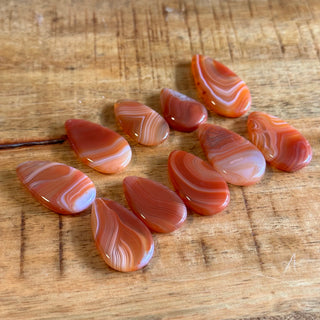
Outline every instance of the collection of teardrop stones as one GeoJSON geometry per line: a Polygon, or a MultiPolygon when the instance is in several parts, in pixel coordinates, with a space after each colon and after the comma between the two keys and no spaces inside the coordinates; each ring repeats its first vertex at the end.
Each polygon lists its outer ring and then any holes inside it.
{"type": "MultiPolygon", "coordinates": [[[[96,190],[92,181],[81,171],[61,163],[42,161],[30,161],[20,164],[17,169],[18,177],[36,199],[49,209],[61,214],[77,214],[92,205],[91,219],[93,236],[99,252],[105,261],[110,267],[123,272],[132,271],[142,268],[149,262],[153,254],[154,246],[151,231],[166,233],[178,229],[186,219],[187,213],[186,207],[201,215],[213,215],[223,210],[228,205],[230,198],[228,183],[243,186],[251,185],[260,181],[265,171],[266,161],[278,169],[290,172],[301,169],[311,161],[312,151],[308,141],[294,128],[280,119],[262,112],[252,112],[248,117],[247,125],[250,142],[238,134],[217,125],[206,123],[209,110],[226,117],[239,117],[249,110],[251,103],[251,97],[247,86],[239,77],[224,65],[206,56],[196,55],[192,58],[192,71],[198,92],[207,109],[200,102],[194,100],[178,92],[165,88],[160,93],[161,106],[164,118],[154,110],[138,102],[130,100],[121,100],[115,103],[114,110],[116,118],[125,133],[140,144],[154,146],[163,142],[169,136],[169,126],[175,130],[187,132],[197,130],[199,140],[209,162],[204,161],[193,154],[178,150],[171,152],[168,158],[168,171],[171,182],[176,192],[157,182],[137,176],[128,176],[123,181],[124,194],[131,211],[114,201],[104,198],[96,198],[96,190]]],[[[129,164],[132,155],[130,146],[124,138],[114,131],[95,123],[79,119],[69,119],[65,124],[68,139],[73,149],[82,162],[102,173],[116,173],[122,170],[129,164]]]]}

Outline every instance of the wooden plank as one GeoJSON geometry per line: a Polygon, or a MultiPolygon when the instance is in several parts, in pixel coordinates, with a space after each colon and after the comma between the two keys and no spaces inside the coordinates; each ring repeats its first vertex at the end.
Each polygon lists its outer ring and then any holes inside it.
{"type": "MultiPolygon", "coordinates": [[[[161,0],[153,1],[45,1],[30,0],[3,2],[0,11],[0,145],[57,139],[57,143],[1,149],[0,188],[0,203],[2,210],[0,217],[0,319],[7,319],[238,319],[320,319],[320,258],[319,194],[320,182],[319,158],[320,114],[319,108],[320,58],[320,5],[317,0],[293,1],[264,0],[228,1],[161,0]],[[173,234],[154,234],[155,254],[149,265],[143,270],[127,274],[116,272],[108,268],[97,253],[91,235],[89,210],[76,217],[59,216],[48,211],[30,197],[17,180],[14,168],[21,162],[32,159],[42,159],[63,162],[82,170],[96,183],[98,196],[108,197],[125,204],[121,182],[126,175],[138,175],[150,178],[170,186],[167,174],[167,158],[170,150],[183,149],[205,158],[195,134],[171,131],[169,140],[154,149],[135,144],[127,137],[133,149],[133,160],[126,171],[116,175],[103,175],[95,172],[78,161],[65,138],[64,121],[70,118],[82,118],[102,124],[122,134],[113,116],[113,103],[120,98],[136,99],[159,111],[159,92],[165,86],[197,98],[190,69],[191,56],[196,53],[208,54],[226,64],[247,82],[253,97],[252,110],[266,111],[288,121],[302,132],[311,143],[314,154],[311,164],[300,172],[289,174],[268,167],[262,183],[246,188],[230,186],[231,202],[224,212],[212,217],[202,217],[190,212],[185,225],[173,234]]],[[[246,136],[246,116],[239,119],[227,119],[210,114],[208,122],[219,124],[246,136]]]]}

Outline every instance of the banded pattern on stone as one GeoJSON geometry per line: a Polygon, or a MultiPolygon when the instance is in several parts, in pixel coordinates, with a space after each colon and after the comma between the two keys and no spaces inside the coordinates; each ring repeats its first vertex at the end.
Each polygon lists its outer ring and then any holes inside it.
{"type": "Polygon", "coordinates": [[[164,118],[173,129],[184,132],[190,132],[196,130],[198,126],[202,123],[206,122],[208,115],[206,108],[199,102],[185,95],[171,89],[165,88],[161,90],[160,96],[161,106],[164,118]]]}
{"type": "Polygon", "coordinates": [[[228,117],[239,117],[249,110],[251,103],[251,96],[248,88],[244,81],[231,70],[221,63],[207,56],[199,55],[195,55],[192,59],[192,71],[194,79],[199,95],[208,109],[215,112],[220,115],[228,117]]]}
{"type": "Polygon", "coordinates": [[[122,171],[130,162],[132,155],[131,149],[126,139],[117,133],[107,128],[92,122],[80,119],[70,119],[66,121],[65,126],[70,143],[73,149],[82,162],[96,170],[103,173],[116,173],[122,171]]]}
{"type": "Polygon", "coordinates": [[[212,165],[224,178],[228,182],[232,184],[244,186],[251,185],[260,181],[264,174],[266,165],[265,160],[261,152],[250,141],[231,131],[222,127],[215,125],[206,123],[201,125],[198,130],[198,136],[202,147],[209,161],[212,165]]]}
{"type": "Polygon", "coordinates": [[[97,249],[104,260],[110,267],[116,270],[124,272],[134,271],[142,268],[151,260],[154,250],[154,242],[150,230],[145,226],[143,222],[139,219],[130,211],[116,202],[111,200],[101,198],[97,198],[94,202],[92,207],[91,222],[93,235],[97,249]]]}
{"type": "Polygon", "coordinates": [[[174,191],[170,190],[169,188],[159,183],[149,179],[133,176],[128,176],[123,181],[124,193],[130,208],[151,230],[158,232],[166,233],[171,232],[181,227],[187,216],[187,210],[183,202],[174,191]]]}
{"type": "Polygon", "coordinates": [[[130,136],[134,140],[141,144],[149,146],[153,146],[158,145],[164,141],[168,137],[169,133],[169,127],[167,123],[163,117],[158,113],[154,110],[145,105],[135,101],[131,100],[120,100],[115,103],[114,107],[115,115],[118,121],[124,132],[130,136]]]}
{"type": "Polygon", "coordinates": [[[289,172],[296,171],[308,165],[312,158],[312,150],[310,144],[301,133],[286,122],[274,116],[261,112],[252,112],[248,118],[247,126],[250,140],[254,143],[263,154],[267,162],[278,169],[289,172]]]}
{"type": "Polygon", "coordinates": [[[188,207],[195,212],[202,215],[212,215],[221,211],[226,208],[230,200],[229,188],[226,182],[220,174],[208,163],[192,154],[188,153],[184,151],[176,150],[169,155],[168,166],[169,177],[171,182],[178,194],[188,207]]]}
{"type": "Polygon", "coordinates": [[[90,206],[94,200],[96,195],[96,189],[92,181],[82,172],[74,168],[61,163],[46,161],[30,161],[20,164],[17,168],[17,174],[21,182],[40,203],[51,210],[63,214],[73,214],[81,212],[90,206]]]}

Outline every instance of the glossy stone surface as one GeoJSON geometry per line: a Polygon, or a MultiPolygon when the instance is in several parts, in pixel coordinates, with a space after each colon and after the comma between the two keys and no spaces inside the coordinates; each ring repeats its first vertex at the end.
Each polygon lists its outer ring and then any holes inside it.
{"type": "Polygon", "coordinates": [[[20,164],[17,168],[17,175],[22,183],[41,204],[53,211],[63,214],[73,214],[81,212],[90,206],[94,200],[96,195],[96,189],[92,181],[82,172],[74,168],[61,163],[45,161],[29,161],[20,164]]]}
{"type": "Polygon", "coordinates": [[[199,214],[204,215],[213,215],[223,210],[228,204],[230,200],[229,188],[226,182],[220,174],[208,163],[194,155],[184,151],[176,150],[169,155],[168,166],[169,177],[173,186],[181,198],[190,209],[199,214]]]}
{"type": "Polygon", "coordinates": [[[201,125],[198,130],[198,135],[202,147],[209,161],[212,165],[224,178],[228,182],[232,184],[244,186],[251,185],[260,181],[264,174],[266,165],[265,160],[262,154],[251,142],[237,134],[225,128],[215,125],[206,123],[201,125]]]}
{"type": "Polygon", "coordinates": [[[190,132],[196,130],[198,126],[202,123],[206,122],[208,115],[206,108],[199,102],[185,95],[171,89],[163,88],[160,94],[160,98],[161,106],[164,118],[173,129],[184,132],[190,132]]]}
{"type": "Polygon", "coordinates": [[[258,147],[263,154],[267,162],[278,169],[290,172],[296,171],[306,166],[312,160],[312,150],[309,143],[300,132],[284,121],[274,116],[272,116],[262,112],[252,112],[248,118],[247,126],[250,140],[258,147]]]}
{"type": "Polygon", "coordinates": [[[126,139],[117,133],[107,128],[92,122],[80,119],[70,119],[65,122],[65,126],[70,143],[73,149],[82,162],[96,170],[103,173],[116,173],[123,170],[130,162],[132,154],[131,149],[126,139]]]}
{"type": "Polygon", "coordinates": [[[251,96],[248,88],[242,79],[223,64],[207,56],[199,55],[195,55],[192,59],[192,72],[199,95],[208,109],[215,112],[220,115],[228,117],[239,117],[248,111],[251,105],[251,96]]]}
{"type": "Polygon", "coordinates": [[[153,146],[158,145],[164,141],[168,137],[169,133],[169,127],[167,123],[163,117],[158,113],[152,109],[138,102],[131,100],[120,100],[115,103],[114,107],[115,115],[118,121],[124,132],[130,136],[134,140],[141,144],[149,146],[153,146]]]}
{"type": "Polygon", "coordinates": [[[115,201],[101,198],[97,198],[94,202],[92,207],[91,222],[93,235],[97,249],[107,264],[113,269],[124,272],[134,271],[142,268],[151,260],[154,250],[154,242],[150,231],[141,220],[136,217],[133,213],[115,201]]]}
{"type": "Polygon", "coordinates": [[[123,181],[124,193],[130,208],[151,230],[158,232],[166,233],[171,232],[181,227],[187,216],[187,210],[183,202],[174,191],[171,190],[167,187],[159,183],[149,179],[133,176],[128,176],[123,181]]]}

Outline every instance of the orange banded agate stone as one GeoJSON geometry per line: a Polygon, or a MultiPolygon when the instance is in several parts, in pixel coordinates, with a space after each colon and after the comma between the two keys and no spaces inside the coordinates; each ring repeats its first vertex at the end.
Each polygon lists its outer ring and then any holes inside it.
{"type": "Polygon", "coordinates": [[[308,165],[312,158],[312,150],[310,144],[300,132],[284,121],[274,116],[261,112],[252,112],[248,117],[247,127],[248,126],[249,139],[256,145],[263,154],[267,162],[278,169],[289,172],[294,172],[308,165]]]}
{"type": "Polygon", "coordinates": [[[208,109],[220,115],[227,117],[239,117],[248,111],[251,105],[251,96],[248,88],[242,79],[227,67],[221,63],[207,56],[199,55],[194,55],[192,59],[192,71],[197,90],[205,105],[208,109]]]}
{"type": "Polygon", "coordinates": [[[90,206],[96,197],[96,189],[92,181],[82,172],[74,168],[61,163],[46,161],[29,161],[21,164],[17,167],[17,175],[21,182],[40,203],[52,211],[62,214],[75,214],[81,212],[90,206]]]}
{"type": "Polygon", "coordinates": [[[171,232],[181,227],[187,216],[187,210],[183,202],[176,193],[165,186],[159,183],[149,179],[135,176],[128,176],[123,181],[124,193],[130,208],[150,229],[156,232],[166,233],[171,232]]]}
{"type": "Polygon", "coordinates": [[[70,119],[65,122],[65,126],[70,143],[74,151],[81,161],[90,167],[102,173],[116,173],[122,171],[130,162],[132,155],[131,149],[126,139],[117,133],[107,128],[92,122],[80,119],[70,119]]]}
{"type": "Polygon", "coordinates": [[[208,115],[206,108],[199,102],[185,95],[171,89],[165,88],[161,90],[160,96],[161,106],[164,118],[173,129],[184,132],[190,132],[196,130],[198,126],[202,123],[206,122],[208,115]]]}
{"type": "Polygon", "coordinates": [[[259,182],[264,175],[266,164],[265,160],[262,154],[250,141],[231,131],[222,127],[215,125],[206,123],[201,125],[198,129],[198,136],[202,147],[209,161],[217,172],[218,171],[224,178],[228,182],[235,185],[246,186],[259,182]]]}
{"type": "Polygon", "coordinates": [[[94,240],[97,248],[104,261],[112,268],[119,271],[124,272],[134,271],[142,268],[151,260],[154,250],[154,244],[151,232],[142,221],[138,218],[130,211],[115,201],[101,198],[97,198],[94,202],[92,206],[91,223],[94,240]]]}
{"type": "Polygon", "coordinates": [[[230,196],[228,185],[222,176],[208,163],[194,155],[180,150],[176,150],[171,152],[168,159],[168,167],[169,177],[173,186],[178,194],[184,202],[188,208],[201,215],[212,215],[222,211],[229,204],[230,196]]]}
{"type": "Polygon", "coordinates": [[[136,101],[130,100],[120,100],[115,103],[114,108],[115,115],[117,120],[125,133],[129,135],[134,141],[147,146],[155,146],[161,144],[164,140],[168,138],[169,132],[169,126],[163,117],[153,109],[136,101]]]}

